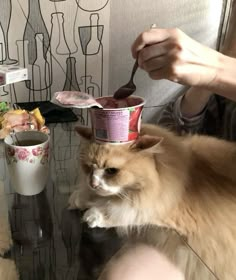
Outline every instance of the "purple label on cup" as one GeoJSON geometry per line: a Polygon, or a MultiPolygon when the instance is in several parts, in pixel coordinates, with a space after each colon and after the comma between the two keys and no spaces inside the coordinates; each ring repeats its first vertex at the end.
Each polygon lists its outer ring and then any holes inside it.
{"type": "Polygon", "coordinates": [[[99,110],[92,110],[92,115],[91,113],[93,127],[96,139],[99,140],[103,141],[116,142],[127,141],[128,139],[129,125],[129,120],[130,114],[128,110],[113,111],[99,110]]]}

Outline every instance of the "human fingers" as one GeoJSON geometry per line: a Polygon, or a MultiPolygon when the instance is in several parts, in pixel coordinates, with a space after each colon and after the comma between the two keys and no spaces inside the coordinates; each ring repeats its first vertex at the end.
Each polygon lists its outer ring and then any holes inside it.
{"type": "Polygon", "coordinates": [[[169,29],[163,29],[155,28],[143,32],[138,36],[132,45],[131,49],[132,55],[135,59],[138,57],[138,53],[144,48],[149,45],[157,44],[166,40],[170,37],[170,34],[169,29]]]}
{"type": "Polygon", "coordinates": [[[139,66],[142,70],[143,69],[148,72],[154,68],[158,68],[162,67],[166,60],[170,61],[169,57],[172,57],[172,60],[175,60],[178,55],[179,49],[178,45],[175,44],[175,42],[169,42],[169,40],[166,40],[166,41],[146,47],[139,52],[138,60],[139,66]]]}
{"type": "MultiPolygon", "coordinates": [[[[189,59],[187,54],[184,51],[184,53],[177,48],[171,48],[170,50],[164,49],[167,50],[160,55],[154,55],[149,59],[141,61],[140,66],[143,70],[147,72],[150,77],[151,78],[156,80],[163,79],[167,79],[176,82],[180,82],[183,80],[182,75],[186,75],[193,65],[192,64],[189,59]],[[187,73],[184,72],[187,67],[188,69],[187,73]]],[[[154,51],[153,53],[157,54],[154,51]]]]}

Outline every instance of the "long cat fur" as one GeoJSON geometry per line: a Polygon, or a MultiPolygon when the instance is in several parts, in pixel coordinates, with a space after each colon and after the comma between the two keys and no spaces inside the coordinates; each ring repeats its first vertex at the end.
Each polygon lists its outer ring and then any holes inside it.
{"type": "MultiPolygon", "coordinates": [[[[84,169],[84,178],[79,190],[70,197],[70,207],[89,208],[83,218],[92,227],[123,227],[153,225],[163,228],[172,229],[185,238],[188,243],[215,274],[219,279],[228,280],[236,279],[236,166],[236,144],[211,137],[198,135],[178,136],[164,128],[159,126],[144,124],[142,128],[140,137],[135,143],[122,145],[98,144],[93,142],[91,132],[83,128],[77,128],[78,133],[86,140],[81,147],[81,162],[84,169]],[[97,173],[101,176],[101,182],[97,189],[92,188],[92,175],[97,173]],[[103,172],[108,168],[118,168],[116,174],[109,176],[103,172]],[[86,177],[88,184],[84,184],[86,177]],[[102,184],[106,184],[105,191],[102,184]]],[[[200,270],[194,272],[195,278],[187,278],[205,280],[204,276],[200,276],[200,270]]],[[[180,257],[187,258],[186,253],[180,257]]],[[[192,268],[197,269],[196,263],[192,268]]],[[[191,271],[188,275],[194,275],[191,271]]]]}

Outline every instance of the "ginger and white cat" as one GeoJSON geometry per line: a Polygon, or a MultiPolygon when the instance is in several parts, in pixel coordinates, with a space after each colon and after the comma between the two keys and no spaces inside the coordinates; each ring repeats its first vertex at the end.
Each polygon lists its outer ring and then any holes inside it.
{"type": "MultiPolygon", "coordinates": [[[[91,131],[85,128],[77,128],[78,133],[85,139],[81,147],[81,162],[84,172],[84,177],[78,191],[71,196],[69,201],[71,208],[76,207],[89,210],[84,213],[84,219],[90,227],[124,227],[150,225],[173,229],[185,238],[189,244],[216,275],[219,279],[228,280],[236,279],[236,166],[236,144],[211,137],[197,135],[180,137],[163,128],[153,125],[143,125],[139,139],[135,143],[119,145],[93,143],[91,131]]],[[[199,280],[206,280],[200,276],[199,280]]]]}

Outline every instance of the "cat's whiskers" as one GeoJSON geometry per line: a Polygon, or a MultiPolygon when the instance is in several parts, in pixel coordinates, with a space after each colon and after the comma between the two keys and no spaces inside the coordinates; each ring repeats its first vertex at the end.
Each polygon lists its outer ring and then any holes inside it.
{"type": "Polygon", "coordinates": [[[160,160],[158,160],[158,164],[159,163],[164,167],[168,169],[170,167],[162,161],[160,160]]]}
{"type": "Polygon", "coordinates": [[[122,201],[123,199],[123,198],[121,194],[119,193],[117,193],[116,196],[120,198],[122,201]]]}
{"type": "Polygon", "coordinates": [[[128,196],[126,193],[122,192],[123,193],[117,193],[117,196],[121,198],[122,199],[129,200],[127,201],[133,202],[131,198],[129,197],[128,196]]]}

